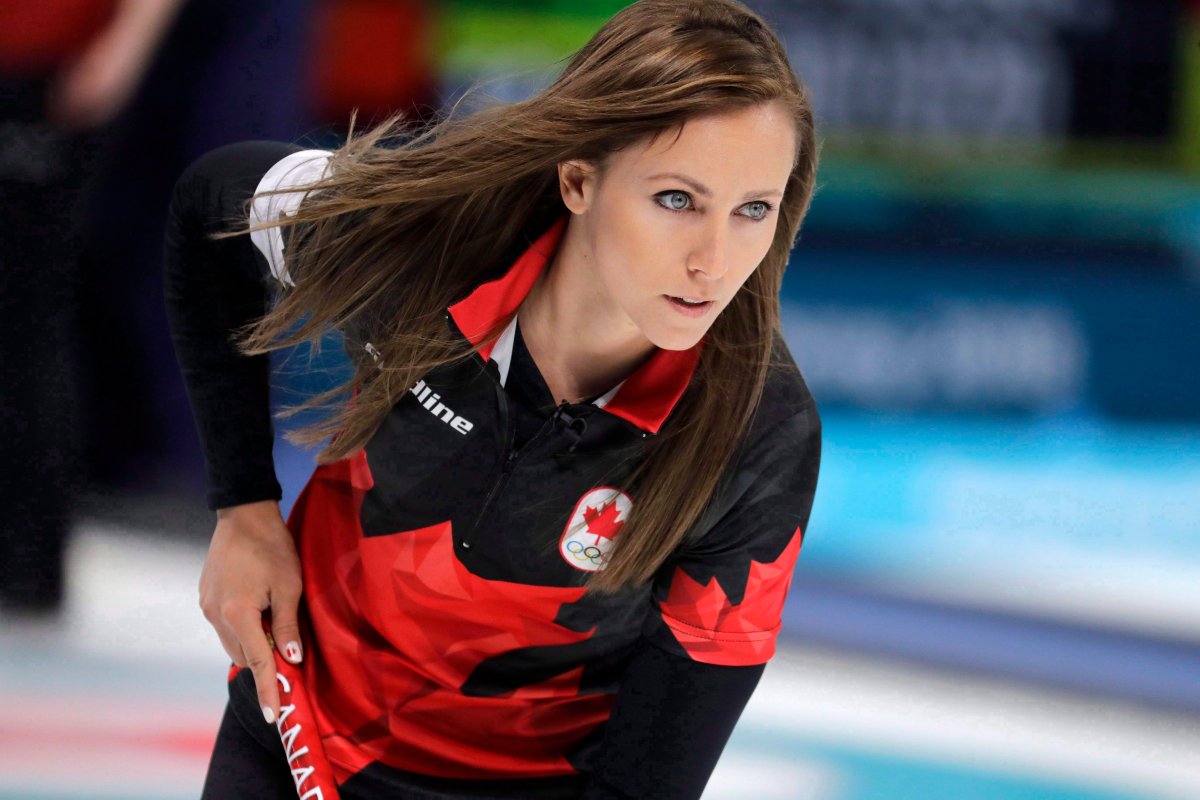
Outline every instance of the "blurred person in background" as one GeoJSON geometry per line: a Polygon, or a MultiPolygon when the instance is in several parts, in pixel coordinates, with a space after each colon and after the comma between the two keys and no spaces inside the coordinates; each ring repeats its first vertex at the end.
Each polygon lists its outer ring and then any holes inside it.
{"type": "MultiPolygon", "coordinates": [[[[0,343],[0,496],[9,512],[0,528],[0,598],[7,609],[54,613],[64,595],[64,551],[72,514],[90,511],[82,496],[95,489],[117,493],[112,509],[123,521],[136,519],[136,493],[180,492],[202,480],[201,456],[188,429],[176,422],[187,403],[170,348],[161,301],[161,231],[171,184],[187,162],[218,145],[245,138],[292,138],[310,116],[305,98],[312,0],[275,0],[247,5],[227,0],[50,0],[0,5],[0,343]]],[[[161,529],[161,521],[147,519],[138,525],[161,529]]]]}
{"type": "Polygon", "coordinates": [[[235,666],[204,793],[209,798],[287,798],[297,791],[283,744],[275,656],[300,666],[317,710],[320,738],[344,797],[698,798],[774,648],[780,616],[816,487],[821,427],[811,395],[780,336],[778,299],[783,272],[815,185],[817,147],[808,98],[770,27],[738,2],[645,0],[619,11],[573,58],[556,82],[533,99],[448,120],[393,148],[384,143],[413,132],[394,118],[333,152],[251,141],[217,149],[193,163],[177,181],[167,232],[167,302],[174,340],[209,466],[209,502],[218,519],[200,582],[201,605],[235,666]],[[314,444],[335,433],[286,525],[273,468],[266,353],[341,329],[355,370],[347,382],[312,404],[337,399],[333,416],[296,436],[314,444]]]}
{"type": "Polygon", "coordinates": [[[0,509],[0,603],[7,612],[55,613],[63,600],[64,547],[79,481],[75,395],[76,322],[81,199],[94,166],[94,154],[109,126],[134,95],[183,0],[41,0],[0,5],[0,454],[0,509]]]}
{"type": "Polygon", "coordinates": [[[306,83],[313,0],[282,0],[246,5],[227,0],[52,0],[0,6],[0,265],[0,348],[0,432],[4,457],[0,496],[11,510],[0,533],[0,595],[9,609],[57,611],[63,598],[63,556],[72,510],[85,510],[76,496],[94,489],[116,492],[123,505],[136,493],[186,491],[202,479],[202,459],[191,435],[175,423],[187,402],[174,363],[161,302],[161,231],[171,184],[187,162],[218,145],[245,138],[292,138],[309,118],[306,83]]]}
{"type": "Polygon", "coordinates": [[[89,399],[81,410],[83,462],[90,487],[125,497],[124,503],[145,516],[163,498],[176,507],[180,496],[193,496],[203,478],[203,459],[187,421],[187,401],[171,350],[161,298],[161,232],[172,183],[185,166],[201,154],[227,143],[250,139],[291,140],[302,136],[320,142],[336,139],[352,109],[363,119],[382,119],[397,109],[423,120],[437,101],[431,46],[434,8],[422,0],[277,0],[248,4],[230,0],[193,0],[184,4],[140,87],[97,154],[95,189],[84,211],[81,291],[90,301],[81,308],[81,393],[89,399]]]}
{"type": "Polygon", "coordinates": [[[157,502],[178,505],[178,497],[194,492],[203,479],[203,458],[186,423],[187,401],[171,349],[161,297],[161,235],[172,184],[182,169],[199,155],[223,144],[246,139],[291,139],[310,125],[309,92],[314,6],[330,0],[272,0],[250,3],[233,0],[190,0],[181,7],[139,89],[97,153],[95,188],[85,209],[80,291],[89,301],[80,308],[81,394],[89,400],[81,408],[82,454],[89,484],[96,491],[119,496],[123,505],[146,517],[141,525],[162,530],[164,521],[148,517],[157,502]]]}

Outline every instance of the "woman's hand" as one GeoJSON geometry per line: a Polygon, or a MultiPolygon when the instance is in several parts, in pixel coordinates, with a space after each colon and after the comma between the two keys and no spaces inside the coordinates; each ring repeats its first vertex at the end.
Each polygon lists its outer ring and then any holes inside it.
{"type": "Polygon", "coordinates": [[[263,612],[269,610],[271,635],[281,654],[291,663],[299,663],[302,653],[297,616],[302,587],[300,563],[292,535],[284,523],[276,501],[268,500],[227,507],[217,511],[218,519],[199,582],[200,605],[206,618],[214,627],[224,648],[234,663],[251,669],[266,722],[275,723],[279,714],[279,698],[272,647],[263,626],[263,612]]]}

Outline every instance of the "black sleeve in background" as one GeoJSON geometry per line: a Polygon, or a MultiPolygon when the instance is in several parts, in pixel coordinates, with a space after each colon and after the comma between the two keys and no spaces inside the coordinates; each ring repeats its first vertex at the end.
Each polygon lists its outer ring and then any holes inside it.
{"type": "Polygon", "coordinates": [[[617,693],[611,716],[606,724],[604,737],[593,759],[595,767],[581,800],[697,800],[701,795],[735,725],[765,670],[765,664],[746,666],[711,665],[674,654],[670,654],[642,638],[632,657],[617,693]]]}
{"type": "Polygon", "coordinates": [[[175,184],[165,233],[164,272],[165,301],[170,331],[206,460],[208,485],[207,504],[211,510],[259,500],[282,498],[272,456],[273,434],[269,404],[269,364],[267,356],[243,357],[230,340],[231,331],[265,313],[271,295],[268,265],[246,235],[214,242],[205,234],[234,228],[230,221],[246,219],[245,201],[252,195],[265,172],[280,159],[303,148],[291,144],[263,141],[229,144],[201,156],[184,171],[175,184]]]}

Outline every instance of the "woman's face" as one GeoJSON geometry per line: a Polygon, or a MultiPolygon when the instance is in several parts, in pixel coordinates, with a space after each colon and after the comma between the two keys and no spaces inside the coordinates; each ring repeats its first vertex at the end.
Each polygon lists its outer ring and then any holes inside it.
{"type": "Polygon", "coordinates": [[[576,215],[571,225],[580,225],[597,290],[655,346],[676,351],[692,347],[704,334],[768,252],[776,230],[779,204],[792,168],[795,149],[795,129],[782,105],[774,102],[687,121],[676,140],[673,130],[613,153],[598,172],[578,163],[575,186],[562,170],[565,203],[576,215]],[[686,305],[685,300],[703,301],[698,305],[686,305]]]}

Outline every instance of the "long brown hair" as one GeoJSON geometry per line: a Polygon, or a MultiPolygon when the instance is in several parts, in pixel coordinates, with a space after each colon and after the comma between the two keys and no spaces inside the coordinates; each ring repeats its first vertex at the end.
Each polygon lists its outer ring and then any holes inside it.
{"type": "MultiPolygon", "coordinates": [[[[635,501],[605,569],[589,575],[589,588],[603,593],[645,582],[681,543],[715,492],[760,401],[779,324],[779,292],[788,257],[814,190],[818,148],[808,94],[793,72],[779,39],[760,17],[734,0],[641,0],[616,13],[571,60],[553,84],[528,100],[457,115],[458,107],[436,124],[414,131],[396,116],[335,150],[324,178],[303,188],[311,191],[295,215],[273,224],[290,226],[287,265],[296,285],[242,336],[242,351],[252,355],[317,340],[333,327],[375,345],[381,360],[360,356],[351,379],[283,414],[322,406],[333,409],[325,419],[290,433],[292,441],[312,445],[334,435],[317,457],[319,464],[341,459],[364,446],[397,400],[429,370],[471,354],[446,325],[443,310],[483,281],[500,274],[565,208],[559,195],[557,164],[578,158],[600,166],[616,150],[676,128],[695,116],[724,112],[767,101],[781,101],[789,111],[797,132],[795,162],[780,205],[776,233],[768,254],[710,328],[691,383],[633,471],[628,484],[635,501]]],[[[501,333],[503,320],[484,341],[501,333]]]]}

